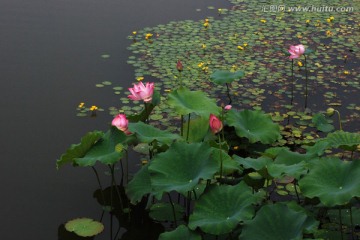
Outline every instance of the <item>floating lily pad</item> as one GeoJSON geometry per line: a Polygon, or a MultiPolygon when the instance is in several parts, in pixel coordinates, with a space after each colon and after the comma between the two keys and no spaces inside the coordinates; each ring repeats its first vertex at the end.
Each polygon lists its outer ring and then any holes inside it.
{"type": "Polygon", "coordinates": [[[70,221],[65,224],[65,229],[70,232],[73,232],[79,236],[84,237],[91,237],[97,235],[102,232],[104,228],[103,224],[99,222],[89,218],[78,218],[70,221]]]}

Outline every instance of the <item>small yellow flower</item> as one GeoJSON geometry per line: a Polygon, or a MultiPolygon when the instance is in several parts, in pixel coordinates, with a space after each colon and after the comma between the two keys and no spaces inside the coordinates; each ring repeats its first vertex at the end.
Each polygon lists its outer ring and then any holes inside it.
{"type": "Polygon", "coordinates": [[[204,63],[205,62],[202,62],[198,64],[198,67],[201,68],[203,67],[204,63]]]}
{"type": "Polygon", "coordinates": [[[220,7],[218,10],[219,15],[220,14],[222,13],[222,9],[220,7]]]}
{"type": "Polygon", "coordinates": [[[135,35],[138,33],[135,31],[133,31],[132,34],[135,35]]]}
{"type": "Polygon", "coordinates": [[[334,20],[334,17],[332,16],[331,15],[329,19],[332,21],[334,20]]]}
{"type": "Polygon", "coordinates": [[[302,67],[303,65],[301,61],[298,61],[297,63],[299,67],[302,67]]]}
{"type": "Polygon", "coordinates": [[[209,19],[205,19],[205,22],[209,22],[209,19]]]}
{"type": "Polygon", "coordinates": [[[141,76],[136,78],[137,81],[141,81],[144,80],[144,77],[141,76]]]}
{"type": "Polygon", "coordinates": [[[202,44],[202,49],[206,49],[206,44],[202,44]]]}
{"type": "Polygon", "coordinates": [[[241,46],[239,45],[236,47],[240,50],[244,50],[245,49],[241,46]]]}
{"type": "Polygon", "coordinates": [[[344,73],[346,75],[350,74],[350,72],[346,70],[342,73],[344,73]]]}
{"type": "Polygon", "coordinates": [[[207,67],[203,67],[202,70],[207,73],[208,71],[208,67],[206,66],[207,67]]]}
{"type": "Polygon", "coordinates": [[[79,108],[83,108],[85,103],[83,102],[81,102],[78,106],[79,108]]]}
{"type": "Polygon", "coordinates": [[[331,19],[329,18],[325,20],[329,23],[331,22],[331,19]]]}
{"type": "Polygon", "coordinates": [[[94,105],[92,106],[91,106],[90,110],[93,111],[97,110],[98,108],[98,107],[94,105]]]}
{"type": "Polygon", "coordinates": [[[263,23],[264,23],[268,22],[264,19],[259,20],[263,23]]]}
{"type": "Polygon", "coordinates": [[[202,25],[206,28],[210,27],[209,26],[209,22],[206,22],[202,25]]]}
{"type": "Polygon", "coordinates": [[[308,18],[306,21],[306,24],[309,24],[310,22],[310,20],[308,18]]]}
{"type": "Polygon", "coordinates": [[[148,32],[145,36],[145,39],[148,40],[151,38],[152,38],[153,34],[149,33],[148,32]]]}
{"type": "Polygon", "coordinates": [[[234,146],[233,149],[235,150],[239,149],[239,146],[234,146]]]}

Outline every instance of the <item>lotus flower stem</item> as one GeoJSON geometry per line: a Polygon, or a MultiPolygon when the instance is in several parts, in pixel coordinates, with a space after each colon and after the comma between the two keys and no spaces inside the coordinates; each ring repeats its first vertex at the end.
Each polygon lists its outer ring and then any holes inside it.
{"type": "Polygon", "coordinates": [[[342,217],[341,208],[339,205],[339,222],[340,226],[338,227],[340,227],[341,239],[341,240],[345,239],[343,238],[342,223],[342,217]]]}
{"type": "Polygon", "coordinates": [[[306,55],[304,55],[305,61],[304,60],[305,70],[305,75],[306,79],[305,86],[305,108],[307,108],[308,91],[308,75],[307,64],[307,60],[306,55]]]}
{"type": "Polygon", "coordinates": [[[172,207],[173,214],[175,227],[177,227],[177,222],[175,209],[174,204],[171,197],[170,193],[167,193],[170,203],[172,207]]]}
{"type": "Polygon", "coordinates": [[[355,239],[354,232],[354,227],[353,223],[352,210],[351,205],[349,205],[350,222],[351,232],[352,239],[355,239]]]}
{"type": "Polygon", "coordinates": [[[184,118],[182,114],[181,116],[181,122],[180,131],[180,135],[183,136],[183,128],[184,118]]]}
{"type": "Polygon", "coordinates": [[[197,195],[195,189],[192,190],[194,194],[194,200],[197,200],[197,195]]]}
{"type": "Polygon", "coordinates": [[[342,128],[342,126],[340,112],[337,110],[334,111],[337,113],[338,117],[340,131],[344,130],[342,128]]]}
{"type": "Polygon", "coordinates": [[[300,200],[299,195],[297,189],[297,182],[295,178],[294,183],[294,188],[297,198],[298,204],[300,204],[300,200]]]}
{"type": "Polygon", "coordinates": [[[100,180],[97,170],[96,171],[95,167],[92,166],[92,168],[96,176],[98,184],[99,184],[101,194],[103,202],[105,203],[105,199],[102,186],[100,180]]]}
{"type": "Polygon", "coordinates": [[[188,115],[188,119],[187,130],[186,141],[188,142],[190,130],[190,112],[188,115]]]}
{"type": "MultiPolygon", "coordinates": [[[[119,202],[120,202],[121,209],[123,209],[123,205],[121,195],[118,188],[116,184],[114,172],[115,168],[115,165],[113,164],[111,165],[109,165],[109,169],[110,167],[112,181],[111,182],[111,197],[112,197],[112,188],[115,187],[115,189],[119,198],[119,202]]],[[[111,207],[114,206],[111,203],[111,206],[111,207]]],[[[112,203],[112,198],[111,201],[111,202],[112,203]]]]}
{"type": "Polygon", "coordinates": [[[295,84],[294,72],[293,67],[294,69],[294,61],[292,58],[291,73],[292,82],[291,91],[291,105],[293,105],[294,93],[294,82],[295,84]]]}
{"type": "Polygon", "coordinates": [[[230,94],[229,86],[227,82],[226,84],[227,90],[227,96],[229,100],[228,106],[229,105],[231,105],[232,101],[230,94]]]}
{"type": "Polygon", "coordinates": [[[221,141],[220,134],[218,138],[219,138],[220,153],[220,181],[222,180],[223,172],[223,166],[222,151],[221,141]]]}

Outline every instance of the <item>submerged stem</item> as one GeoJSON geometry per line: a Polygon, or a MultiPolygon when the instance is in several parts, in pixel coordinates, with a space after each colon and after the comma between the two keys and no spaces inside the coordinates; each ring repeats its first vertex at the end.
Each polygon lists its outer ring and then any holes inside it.
{"type": "Polygon", "coordinates": [[[177,222],[175,209],[174,204],[171,197],[170,193],[167,193],[170,203],[172,207],[173,214],[175,227],[177,227],[177,222]]]}
{"type": "Polygon", "coordinates": [[[294,86],[295,82],[294,73],[293,67],[294,69],[294,61],[292,58],[291,71],[292,82],[291,91],[291,105],[293,105],[294,93],[294,86]]]}
{"type": "Polygon", "coordinates": [[[304,62],[305,68],[305,75],[306,79],[305,88],[305,110],[307,107],[308,91],[308,75],[307,64],[307,60],[306,55],[304,55],[305,59],[305,64],[304,62]]]}
{"type": "Polygon", "coordinates": [[[230,94],[229,86],[227,82],[226,84],[227,90],[227,96],[229,100],[229,103],[227,104],[231,105],[232,101],[230,94]]]}
{"type": "Polygon", "coordinates": [[[99,184],[101,194],[104,205],[105,203],[105,197],[104,195],[102,186],[100,180],[97,170],[96,171],[95,167],[92,166],[92,168],[96,176],[98,184],[99,184]]]}
{"type": "Polygon", "coordinates": [[[340,112],[336,110],[334,111],[336,112],[338,116],[339,126],[340,131],[342,131],[342,126],[340,112]]]}

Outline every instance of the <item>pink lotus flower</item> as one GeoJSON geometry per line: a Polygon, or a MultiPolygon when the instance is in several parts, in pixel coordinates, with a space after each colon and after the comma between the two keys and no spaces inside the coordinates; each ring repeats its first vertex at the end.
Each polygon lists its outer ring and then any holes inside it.
{"type": "Polygon", "coordinates": [[[299,44],[299,45],[290,46],[289,50],[287,51],[291,54],[289,58],[292,59],[298,58],[302,55],[303,55],[305,51],[305,47],[303,45],[299,44]]]}
{"type": "Polygon", "coordinates": [[[144,102],[150,102],[152,99],[152,97],[154,89],[154,83],[150,83],[148,82],[147,81],[146,86],[141,82],[138,84],[134,84],[134,86],[133,88],[129,88],[129,90],[131,93],[132,94],[127,97],[133,100],[144,100],[144,102]]]}
{"type": "Polygon", "coordinates": [[[226,110],[230,110],[232,107],[232,105],[227,105],[223,108],[226,110]]]}
{"type": "Polygon", "coordinates": [[[125,114],[119,114],[112,120],[112,124],[111,125],[116,127],[120,130],[124,132],[126,135],[130,134],[132,133],[128,131],[128,121],[125,114]]]}
{"type": "Polygon", "coordinates": [[[179,72],[183,71],[183,66],[180,60],[178,60],[176,67],[179,72]]]}
{"type": "Polygon", "coordinates": [[[210,113],[209,123],[211,130],[211,131],[215,134],[221,131],[223,127],[223,125],[221,121],[221,120],[218,119],[215,115],[211,114],[210,113]]]}

